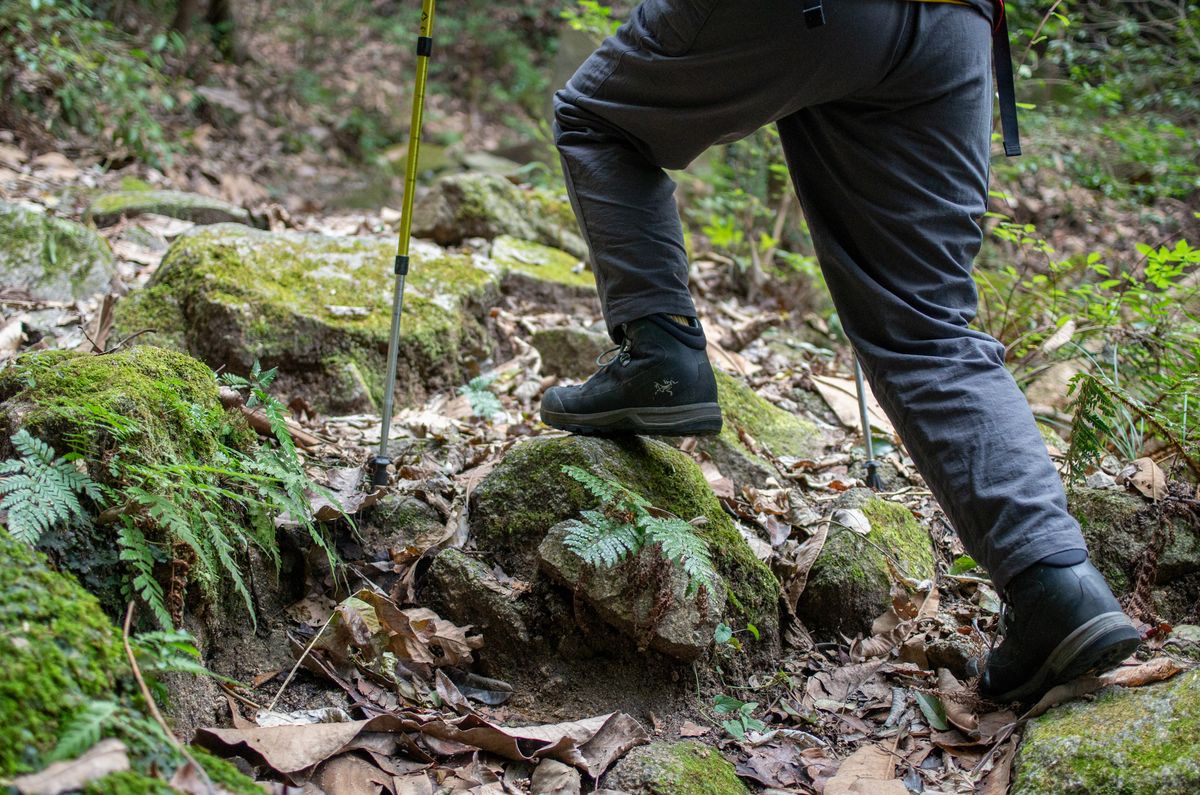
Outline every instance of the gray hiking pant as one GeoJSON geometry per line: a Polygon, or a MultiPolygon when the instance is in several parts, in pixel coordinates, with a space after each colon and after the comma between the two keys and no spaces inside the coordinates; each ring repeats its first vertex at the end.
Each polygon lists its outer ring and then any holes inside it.
{"type": "Polygon", "coordinates": [[[992,108],[990,20],[972,7],[894,0],[825,0],[826,25],[808,29],[800,0],[645,0],[622,27],[588,59],[555,98],[555,132],[572,201],[591,252],[608,328],[657,312],[696,315],[687,287],[688,267],[672,181],[663,170],[683,168],[708,147],[744,137],[770,122],[776,124],[825,278],[872,387],[971,555],[988,568],[1001,589],[1014,574],[1050,554],[1085,547],[1077,524],[1066,510],[1064,492],[1024,398],[1004,365],[1004,347],[994,339],[968,327],[978,304],[970,267],[981,243],[980,219],[985,212],[992,108]]]}

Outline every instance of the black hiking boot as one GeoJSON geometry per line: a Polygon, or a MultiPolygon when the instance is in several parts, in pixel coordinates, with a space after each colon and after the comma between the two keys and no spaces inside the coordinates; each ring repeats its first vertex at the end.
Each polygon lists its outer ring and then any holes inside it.
{"type": "Polygon", "coordinates": [[[584,385],[550,388],[542,399],[541,418],[547,425],[574,433],[589,435],[641,434],[675,436],[708,435],[719,433],[722,423],[714,375],[707,357],[705,336],[699,325],[685,326],[663,315],[653,315],[624,324],[624,342],[596,359],[600,368],[584,385]]]}
{"type": "Polygon", "coordinates": [[[1061,566],[1037,564],[1017,575],[1006,587],[1006,603],[1000,626],[1002,639],[989,656],[978,688],[982,696],[1000,703],[1032,701],[1053,687],[1081,676],[1110,670],[1135,651],[1140,641],[1139,633],[1122,611],[1103,576],[1086,560],[1073,565],[1061,566]]]}

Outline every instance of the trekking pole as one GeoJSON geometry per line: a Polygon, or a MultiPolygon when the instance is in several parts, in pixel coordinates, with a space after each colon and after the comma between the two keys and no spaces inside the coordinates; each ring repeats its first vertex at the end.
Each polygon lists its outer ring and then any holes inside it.
{"type": "Polygon", "coordinates": [[[867,472],[866,483],[868,487],[875,491],[883,490],[884,486],[882,479],[879,473],[879,463],[875,460],[873,448],[868,407],[862,369],[858,357],[854,355],[855,382],[859,405],[862,430],[864,436],[867,456],[866,466],[867,472]]]}
{"type": "Polygon", "coordinates": [[[417,68],[410,125],[409,141],[406,162],[401,222],[397,252],[394,262],[395,277],[387,370],[383,400],[381,435],[378,453],[372,462],[372,485],[378,488],[386,485],[388,481],[387,468],[390,462],[388,447],[393,407],[405,283],[409,268],[409,247],[411,238],[412,216],[428,66],[432,50],[432,34],[435,0],[422,0],[422,10],[416,49],[417,68]]]}

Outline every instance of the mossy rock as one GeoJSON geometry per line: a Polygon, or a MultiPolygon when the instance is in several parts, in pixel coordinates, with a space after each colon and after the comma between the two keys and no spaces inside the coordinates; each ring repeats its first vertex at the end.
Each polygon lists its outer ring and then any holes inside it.
{"type": "Polygon", "coordinates": [[[531,298],[543,298],[543,302],[552,302],[558,297],[549,291],[561,293],[566,287],[572,296],[593,295],[596,288],[594,275],[581,267],[580,258],[560,249],[506,235],[494,239],[489,256],[508,273],[510,282],[525,281],[530,286],[523,292],[531,298]]]}
{"type": "Polygon", "coordinates": [[[608,336],[581,328],[563,327],[536,330],[530,337],[530,343],[538,350],[542,360],[542,371],[546,374],[581,381],[586,379],[597,370],[596,358],[613,345],[608,336]]]}
{"type": "Polygon", "coordinates": [[[456,549],[445,549],[438,553],[427,573],[422,594],[422,604],[426,601],[443,616],[457,623],[474,625],[484,635],[489,653],[527,650],[531,638],[523,616],[511,589],[501,585],[489,567],[478,559],[456,549]]]}
{"type": "Polygon", "coordinates": [[[120,221],[122,217],[129,218],[144,214],[162,215],[199,224],[215,224],[227,222],[250,224],[251,214],[243,207],[215,198],[193,193],[164,190],[150,190],[136,189],[103,194],[97,197],[86,210],[85,218],[98,226],[109,226],[120,221]]]}
{"type": "Polygon", "coordinates": [[[0,779],[43,768],[45,754],[54,748],[61,731],[75,713],[92,700],[113,700],[126,668],[119,636],[93,596],[83,589],[73,577],[53,571],[42,554],[15,540],[0,529],[0,671],[0,779]]]}
{"type": "Polygon", "coordinates": [[[1068,491],[1068,508],[1079,522],[1088,545],[1090,558],[1119,595],[1132,591],[1137,567],[1145,558],[1160,520],[1169,524],[1168,542],[1159,557],[1152,596],[1155,610],[1165,619],[1173,623],[1184,619],[1193,613],[1195,604],[1200,597],[1200,522],[1185,512],[1166,510],[1139,496],[1118,490],[1078,488],[1068,491]]]}
{"type": "Polygon", "coordinates": [[[115,272],[114,256],[106,241],[90,228],[68,220],[51,216],[23,207],[0,201],[0,280],[6,287],[26,289],[37,300],[70,301],[87,298],[106,289],[115,272]]]}
{"type": "Polygon", "coordinates": [[[716,749],[691,740],[674,743],[658,742],[634,749],[618,762],[605,780],[605,786],[618,789],[633,795],[748,795],[749,790],[737,776],[734,767],[716,749]]]}
{"type": "Polygon", "coordinates": [[[748,446],[743,439],[743,434],[751,438],[768,457],[816,458],[824,446],[824,436],[815,424],[779,408],[760,396],[740,378],[716,369],[718,397],[723,417],[723,427],[720,435],[700,439],[700,449],[711,457],[723,474],[737,483],[761,484],[767,477],[778,474],[776,467],[768,458],[748,446]]]}
{"type": "Polygon", "coordinates": [[[891,605],[891,588],[893,577],[889,564],[896,566],[903,575],[918,580],[932,580],[935,574],[935,562],[929,533],[903,505],[876,498],[867,489],[858,489],[845,493],[837,503],[838,508],[861,509],[872,526],[867,536],[836,524],[831,525],[825,545],[809,572],[807,583],[797,606],[797,613],[806,627],[821,637],[853,636],[858,633],[869,634],[871,623],[891,605]]]}
{"type": "MultiPolygon", "coordinates": [[[[278,391],[305,396],[319,410],[333,412],[371,410],[382,401],[392,308],[394,240],[369,237],[338,237],[290,232],[269,233],[230,223],[195,229],[175,241],[149,285],[117,305],[113,334],[117,337],[155,328],[141,339],[191,352],[211,365],[244,374],[259,360],[264,368],[279,367],[278,391]]],[[[453,253],[419,241],[411,249],[412,262],[406,289],[398,364],[397,397],[406,401],[424,399],[428,391],[467,382],[490,347],[482,321],[486,308],[496,301],[508,269],[492,260],[453,253]]],[[[538,278],[554,279],[554,273],[545,269],[538,278]]]]}
{"type": "Polygon", "coordinates": [[[131,770],[110,774],[90,782],[83,791],[83,795],[177,795],[177,791],[171,787],[166,781],[131,770]]]}
{"type": "Polygon", "coordinates": [[[624,485],[646,497],[653,504],[689,521],[702,516],[705,521],[695,531],[708,542],[718,571],[726,581],[727,622],[741,627],[753,622],[760,631],[765,647],[777,643],[779,584],[773,574],[757,560],[711,490],[698,466],[685,454],[660,442],[640,437],[605,439],[574,437],[533,439],[515,447],[474,492],[471,513],[473,535],[479,549],[495,557],[507,571],[530,580],[537,570],[537,549],[551,527],[596,505],[598,501],[561,470],[564,465],[573,465],[624,485]]]}
{"type": "Polygon", "coordinates": [[[471,237],[494,238],[504,235],[538,242],[564,250],[578,257],[586,256],[586,247],[578,233],[573,213],[564,198],[538,190],[526,190],[499,176],[479,173],[461,173],[442,177],[417,200],[413,217],[413,234],[419,237],[431,239],[443,245],[456,245],[471,237]]]}
{"type": "Polygon", "coordinates": [[[1015,761],[1012,795],[1083,795],[1087,793],[1119,793],[1123,795],[1184,795],[1200,791],[1200,671],[1191,671],[1161,684],[1129,689],[1114,687],[1102,691],[1093,701],[1076,701],[1057,707],[1029,723],[1015,761]]]}
{"type": "MultiPolygon", "coordinates": [[[[184,354],[146,345],[102,356],[66,351],[40,351],[21,355],[0,374],[0,457],[13,456],[9,438],[21,428],[54,447],[58,454],[78,453],[90,476],[98,482],[119,487],[108,464],[119,447],[128,464],[141,466],[172,465],[190,462],[217,464],[222,448],[248,449],[256,442],[239,415],[227,411],[220,403],[215,375],[206,365],[184,354]]],[[[123,568],[113,541],[114,528],[110,525],[56,530],[43,536],[39,544],[59,565],[70,570],[100,599],[106,610],[115,616],[125,604],[123,568]]]]}

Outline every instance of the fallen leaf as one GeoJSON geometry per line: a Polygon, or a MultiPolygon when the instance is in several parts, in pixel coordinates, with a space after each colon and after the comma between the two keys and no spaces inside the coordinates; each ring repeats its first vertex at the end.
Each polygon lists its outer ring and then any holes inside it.
{"type": "Polygon", "coordinates": [[[680,725],[679,732],[680,737],[685,738],[693,738],[705,736],[712,730],[708,727],[702,726],[690,721],[686,721],[680,725]]]}
{"type": "MultiPolygon", "coordinates": [[[[818,393],[834,412],[838,419],[846,428],[860,429],[861,421],[860,409],[855,382],[852,378],[842,378],[830,376],[812,375],[811,379],[818,393]]],[[[890,437],[896,436],[894,427],[875,398],[869,385],[864,382],[868,408],[869,425],[876,431],[890,437]]]]}
{"type": "Polygon", "coordinates": [[[907,795],[908,791],[904,784],[894,777],[895,761],[894,752],[895,740],[889,745],[880,744],[861,747],[844,761],[838,769],[837,774],[826,783],[823,795],[907,795]]]}
{"type": "Polygon", "coordinates": [[[40,772],[18,777],[11,782],[21,795],[54,795],[84,789],[88,783],[113,773],[130,770],[126,746],[118,739],[102,740],[76,759],[53,763],[40,772]]]}
{"type": "Polygon", "coordinates": [[[1155,500],[1161,500],[1167,495],[1165,474],[1152,458],[1145,457],[1134,460],[1118,474],[1116,479],[1119,484],[1130,486],[1145,497],[1155,500]]]}
{"type": "Polygon", "coordinates": [[[806,586],[808,574],[823,549],[827,539],[829,530],[829,523],[821,523],[811,537],[798,544],[793,541],[785,541],[772,562],[776,574],[784,585],[783,591],[787,605],[794,614],[800,598],[806,586]]]}
{"type": "Polygon", "coordinates": [[[314,772],[313,781],[326,795],[372,795],[383,790],[394,794],[396,790],[392,782],[392,776],[362,757],[350,754],[343,754],[327,761],[314,772]]]}

